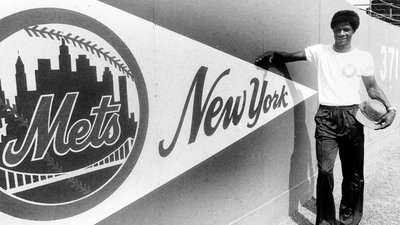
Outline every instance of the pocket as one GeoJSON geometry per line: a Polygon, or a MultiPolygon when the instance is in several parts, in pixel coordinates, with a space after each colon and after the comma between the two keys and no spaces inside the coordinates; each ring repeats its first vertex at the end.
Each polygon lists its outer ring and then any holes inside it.
{"type": "Polygon", "coordinates": [[[329,122],[330,114],[328,109],[323,109],[319,108],[317,111],[316,116],[315,114],[314,121],[317,123],[315,124],[326,123],[328,120],[329,122]]]}

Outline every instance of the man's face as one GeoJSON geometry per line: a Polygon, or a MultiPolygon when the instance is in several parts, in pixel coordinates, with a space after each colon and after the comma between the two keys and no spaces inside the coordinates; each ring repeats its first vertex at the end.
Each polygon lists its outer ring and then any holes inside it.
{"type": "Polygon", "coordinates": [[[352,36],[354,33],[354,31],[351,25],[347,22],[343,23],[341,23],[336,25],[333,29],[334,36],[335,42],[335,46],[341,48],[352,45],[351,44],[351,40],[352,36]]]}

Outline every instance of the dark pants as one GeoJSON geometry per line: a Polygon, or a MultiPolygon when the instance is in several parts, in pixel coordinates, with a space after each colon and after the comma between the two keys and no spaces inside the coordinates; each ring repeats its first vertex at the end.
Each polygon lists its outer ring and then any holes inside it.
{"type": "Polygon", "coordinates": [[[315,135],[316,141],[316,154],[318,162],[317,195],[317,224],[327,224],[336,225],[335,212],[335,204],[332,192],[334,187],[333,171],[336,158],[338,151],[341,163],[343,177],[342,186],[342,198],[340,203],[339,216],[340,224],[358,224],[362,217],[364,181],[363,174],[364,150],[364,140],[363,125],[358,122],[355,118],[355,114],[358,107],[357,105],[351,106],[325,106],[321,105],[315,117],[316,127],[316,131],[315,135]]]}

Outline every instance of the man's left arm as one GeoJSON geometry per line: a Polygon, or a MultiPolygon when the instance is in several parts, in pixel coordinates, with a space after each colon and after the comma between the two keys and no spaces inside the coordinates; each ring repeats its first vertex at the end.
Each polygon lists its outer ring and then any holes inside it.
{"type": "Polygon", "coordinates": [[[383,129],[391,125],[395,117],[396,113],[396,109],[390,104],[382,90],[378,85],[376,81],[374,76],[362,76],[362,79],[365,86],[368,94],[371,99],[374,99],[379,101],[383,103],[387,109],[387,113],[383,116],[376,123],[381,125],[381,127],[377,129],[383,129]]]}

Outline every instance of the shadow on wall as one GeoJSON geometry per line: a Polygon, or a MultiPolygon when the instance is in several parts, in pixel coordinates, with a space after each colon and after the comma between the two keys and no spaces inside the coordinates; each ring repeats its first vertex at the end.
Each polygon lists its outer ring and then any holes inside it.
{"type": "MultiPolygon", "coordinates": [[[[288,188],[289,192],[289,202],[288,215],[292,215],[297,210],[299,205],[305,204],[311,197],[314,192],[315,184],[314,179],[309,177],[314,175],[312,155],[312,149],[309,133],[306,124],[306,105],[304,101],[302,101],[294,107],[294,138],[293,151],[290,160],[290,165],[289,184],[288,188]]],[[[293,80],[285,64],[276,64],[264,69],[271,69],[271,71],[284,77],[289,80],[293,80]]],[[[287,83],[290,93],[297,98],[303,99],[302,93],[296,89],[296,87],[291,83],[287,83]]],[[[298,221],[309,221],[304,216],[298,221]]],[[[302,216],[300,214],[296,217],[302,216]]],[[[303,222],[298,224],[304,224],[303,222]]]]}
{"type": "MultiPolygon", "coordinates": [[[[292,221],[300,225],[313,225],[314,223],[305,217],[300,212],[296,211],[291,215],[291,217],[292,221]]],[[[313,196],[310,200],[303,204],[303,206],[311,212],[315,214],[316,214],[316,200],[313,196]]]]}

